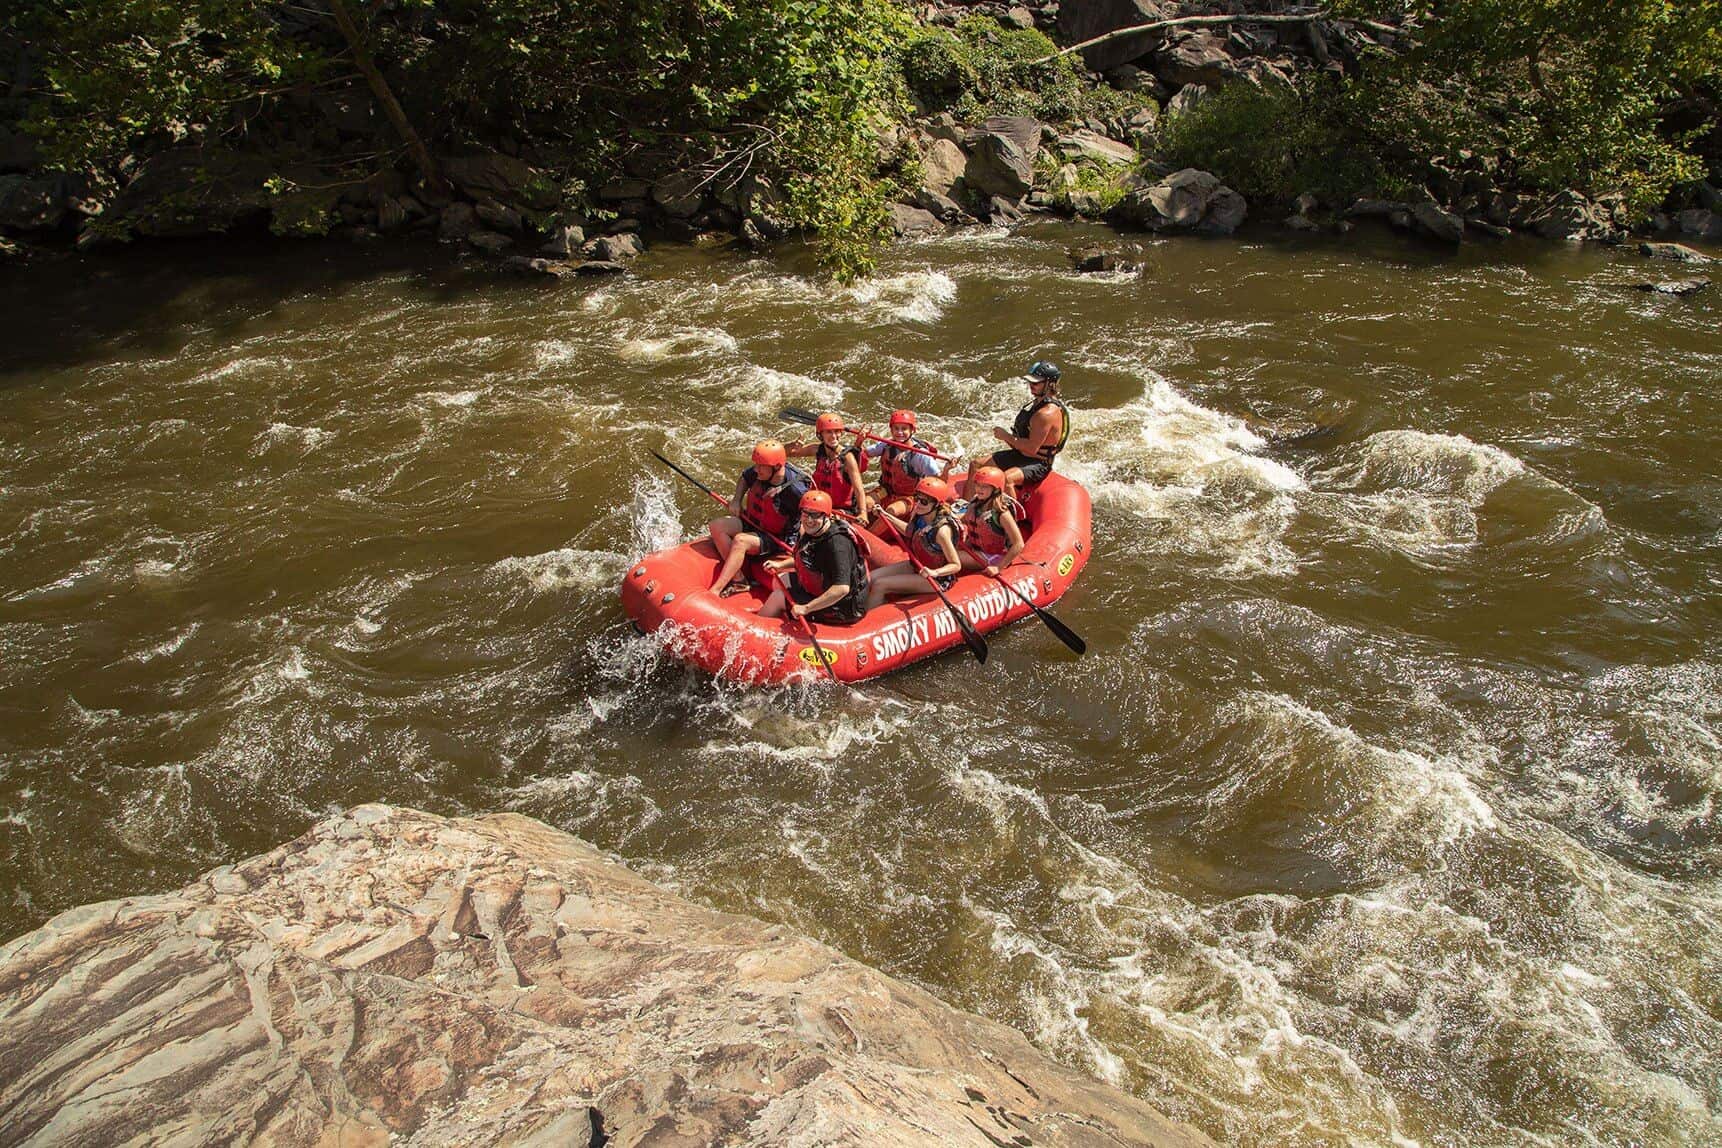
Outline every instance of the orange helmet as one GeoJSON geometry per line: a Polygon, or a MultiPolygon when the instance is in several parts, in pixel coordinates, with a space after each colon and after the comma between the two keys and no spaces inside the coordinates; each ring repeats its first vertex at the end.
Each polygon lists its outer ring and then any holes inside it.
{"type": "Polygon", "coordinates": [[[974,485],[991,487],[994,491],[1003,491],[1006,487],[1006,477],[1002,469],[996,466],[986,465],[976,469],[971,477],[974,485]]]}
{"type": "Polygon", "coordinates": [[[897,409],[892,412],[889,418],[889,425],[906,425],[913,430],[917,425],[917,420],[915,412],[909,409],[897,409]]]}
{"type": "Polygon", "coordinates": [[[841,432],[846,429],[842,416],[833,412],[827,412],[819,415],[815,423],[816,433],[823,433],[827,431],[836,431],[841,432]]]}
{"type": "Polygon", "coordinates": [[[954,493],[950,485],[943,480],[935,477],[927,477],[920,480],[916,485],[915,492],[916,496],[925,496],[940,504],[948,504],[954,499],[954,493]]]}
{"type": "Polygon", "coordinates": [[[759,441],[753,449],[752,460],[755,465],[772,468],[785,465],[787,458],[786,449],[780,441],[767,439],[759,441]]]}
{"type": "Polygon", "coordinates": [[[833,513],[833,501],[829,493],[821,490],[810,490],[803,494],[799,502],[799,508],[802,513],[810,512],[828,515],[833,513]]]}

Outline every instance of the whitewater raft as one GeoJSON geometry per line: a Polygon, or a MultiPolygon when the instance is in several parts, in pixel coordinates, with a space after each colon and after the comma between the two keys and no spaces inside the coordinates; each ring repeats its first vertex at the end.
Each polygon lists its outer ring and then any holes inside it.
{"type": "MultiPolygon", "coordinates": [[[[641,557],[624,575],[621,593],[624,610],[643,632],[660,635],[669,654],[715,675],[750,684],[781,684],[823,675],[802,619],[759,617],[770,588],[721,597],[710,589],[720,561],[709,539],[702,539],[641,557]]],[[[892,599],[853,625],[812,624],[835,677],[852,682],[873,678],[962,645],[961,630],[937,596],[929,591],[926,595],[892,599]]],[[[1037,605],[1046,607],[1064,595],[1083,569],[1090,551],[1091,502],[1083,486],[1054,472],[1030,496],[1025,505],[1025,550],[1001,577],[1037,605]]],[[[959,576],[946,594],[983,635],[1031,614],[1030,607],[994,579],[977,572],[959,576]]],[[[901,548],[868,539],[870,567],[903,559],[901,548]]]]}

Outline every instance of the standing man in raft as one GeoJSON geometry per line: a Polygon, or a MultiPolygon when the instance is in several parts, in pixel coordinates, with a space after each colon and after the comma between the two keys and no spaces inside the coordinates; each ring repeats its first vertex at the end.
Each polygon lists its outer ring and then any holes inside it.
{"type": "MultiPolygon", "coordinates": [[[[1051,472],[1056,457],[1068,440],[1070,429],[1069,411],[1059,394],[1060,369],[1050,361],[1035,361],[1023,378],[1029,385],[1032,400],[1018,411],[1012,430],[994,426],[991,434],[1007,448],[994,453],[987,462],[1004,472],[1012,498],[1024,485],[1033,488],[1051,472]]],[[[965,497],[973,497],[973,477],[965,481],[965,497]]]]}

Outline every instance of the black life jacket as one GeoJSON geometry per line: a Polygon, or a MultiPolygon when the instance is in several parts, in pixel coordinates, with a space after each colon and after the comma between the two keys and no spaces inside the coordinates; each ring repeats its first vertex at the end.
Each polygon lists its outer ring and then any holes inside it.
{"type": "Polygon", "coordinates": [[[866,471],[869,460],[866,455],[853,445],[838,448],[831,452],[822,442],[818,447],[817,459],[813,475],[814,487],[831,495],[835,508],[858,511],[856,491],[849,479],[843,460],[846,456],[855,456],[860,471],[866,471]]]}
{"type": "Polygon", "coordinates": [[[793,490],[798,498],[808,487],[806,476],[793,466],[786,466],[784,481],[773,486],[768,486],[758,478],[759,468],[751,466],[747,472],[748,484],[742,507],[742,518],[750,528],[761,528],[769,534],[781,538],[785,535],[787,528],[796,522],[795,512],[785,510],[778,505],[785,488],[793,490]]]}
{"type": "Polygon", "coordinates": [[[792,550],[795,574],[803,590],[815,597],[824,592],[827,587],[824,579],[812,562],[814,550],[826,544],[830,538],[839,533],[849,538],[854,548],[854,564],[843,580],[850,587],[849,592],[836,606],[840,606],[866,594],[868,583],[864,548],[849,524],[840,519],[832,518],[830,528],[821,535],[800,537],[792,550]]]}
{"type": "Polygon", "coordinates": [[[1058,453],[1064,448],[1071,430],[1071,418],[1069,410],[1060,398],[1052,396],[1042,396],[1025,405],[1018,413],[1012,431],[1014,438],[1025,439],[1030,435],[1032,418],[1043,406],[1056,405],[1061,413],[1062,429],[1056,443],[1049,443],[1040,449],[1037,456],[1050,467],[1058,453]]]}
{"type": "MultiPolygon", "coordinates": [[[[912,496],[920,477],[908,472],[903,465],[904,457],[915,452],[908,451],[894,443],[886,444],[880,456],[883,488],[894,497],[912,496]]],[[[933,449],[929,444],[917,437],[912,436],[909,443],[925,450],[933,449]]]]}

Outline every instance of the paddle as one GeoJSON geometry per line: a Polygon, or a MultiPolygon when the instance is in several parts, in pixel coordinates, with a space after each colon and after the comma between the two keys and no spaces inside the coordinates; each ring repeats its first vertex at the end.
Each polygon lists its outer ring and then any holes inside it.
{"type": "Polygon", "coordinates": [[[919,563],[914,556],[908,542],[887,516],[881,514],[881,519],[886,522],[901,544],[909,562],[927,581],[958,625],[965,643],[978,662],[985,664],[988,654],[988,645],[964,614],[954,606],[945,592],[932,577],[928,576],[926,567],[919,563]]]}
{"type": "MultiPolygon", "coordinates": [[[[897,441],[893,439],[857,429],[844,432],[856,434],[860,437],[898,447],[900,449],[928,456],[943,462],[954,463],[959,460],[936,453],[932,450],[897,441]]],[[[785,420],[812,426],[816,425],[818,416],[814,412],[799,408],[790,407],[780,411],[780,417],[785,420]]]]}
{"type": "MultiPolygon", "coordinates": [[[[702,482],[657,452],[652,450],[651,455],[704,492],[727,509],[730,504],[702,482]]],[[[817,658],[827,674],[834,683],[845,684],[836,676],[833,668],[815,634],[810,619],[799,618],[812,644],[817,658]]],[[[787,543],[743,515],[738,515],[743,522],[784,548],[786,552],[790,549],[787,543]]],[[[787,583],[782,574],[777,574],[778,581],[783,585],[786,598],[791,602],[787,583]]]]}
{"type": "MultiPolygon", "coordinates": [[[[1086,641],[1052,614],[1032,601],[1014,584],[1003,580],[1002,573],[989,576],[1004,585],[1031,609],[1034,613],[1061,642],[1079,656],[1086,652],[1086,641]]],[[[984,566],[981,573],[985,574],[986,558],[968,546],[959,543],[959,548],[984,566]]]]}

